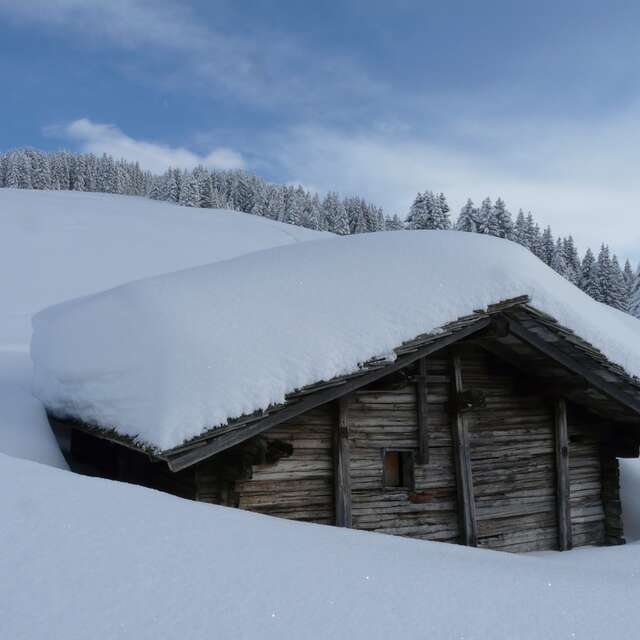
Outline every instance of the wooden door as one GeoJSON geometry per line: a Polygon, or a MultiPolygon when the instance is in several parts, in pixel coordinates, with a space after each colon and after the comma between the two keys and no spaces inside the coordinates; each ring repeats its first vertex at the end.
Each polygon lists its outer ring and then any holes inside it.
{"type": "Polygon", "coordinates": [[[558,549],[558,516],[556,506],[556,476],[554,407],[552,402],[530,392],[519,380],[517,373],[478,347],[467,347],[460,353],[463,388],[483,392],[486,406],[465,410],[464,420],[467,431],[475,511],[477,546],[510,551],[558,549]]]}

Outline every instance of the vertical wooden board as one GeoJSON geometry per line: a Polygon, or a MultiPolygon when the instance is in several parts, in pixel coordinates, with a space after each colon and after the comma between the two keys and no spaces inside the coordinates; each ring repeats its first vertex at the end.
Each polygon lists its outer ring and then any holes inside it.
{"type": "Polygon", "coordinates": [[[566,401],[562,398],[555,401],[555,447],[557,482],[556,496],[558,523],[558,535],[560,550],[567,550],[572,548],[572,533],[570,499],[569,468],[569,443],[567,421],[567,410],[566,401]]]}
{"type": "Polygon", "coordinates": [[[620,498],[619,473],[619,463],[613,452],[603,447],[602,456],[602,493],[603,505],[605,516],[605,532],[607,544],[616,545],[625,543],[622,516],[622,507],[620,498]]]}
{"type": "Polygon", "coordinates": [[[421,465],[429,464],[429,442],[428,401],[427,376],[427,358],[423,358],[418,361],[418,374],[416,378],[416,406],[418,433],[418,451],[417,462],[421,465]]]}
{"type": "Polygon", "coordinates": [[[460,526],[462,542],[468,546],[477,546],[477,527],[473,480],[472,474],[468,433],[464,414],[458,404],[458,397],[464,391],[462,375],[462,361],[460,351],[455,347],[452,353],[453,390],[452,395],[452,424],[456,471],[460,526]]]}
{"type": "Polygon", "coordinates": [[[397,451],[417,454],[419,446],[417,419],[417,398],[415,382],[410,379],[418,370],[418,365],[402,379],[398,377],[380,381],[353,394],[349,412],[352,506],[353,528],[438,541],[456,542],[458,537],[457,510],[455,496],[455,478],[451,438],[450,416],[447,410],[450,390],[449,363],[447,357],[429,358],[428,370],[429,393],[428,397],[430,422],[429,464],[421,465],[415,458],[413,487],[386,487],[383,481],[384,451],[397,451]]]}
{"type": "Polygon", "coordinates": [[[335,506],[335,525],[350,528],[352,524],[351,487],[350,452],[349,437],[349,397],[343,397],[338,402],[338,416],[334,432],[334,442],[333,446],[335,506]]]}
{"type": "Polygon", "coordinates": [[[553,404],[534,394],[519,379],[520,373],[502,360],[480,348],[470,345],[461,345],[464,366],[462,373],[464,390],[481,392],[485,398],[485,407],[475,407],[464,411],[469,442],[477,527],[478,546],[515,552],[558,548],[558,533],[556,507],[556,477],[553,404]]]}

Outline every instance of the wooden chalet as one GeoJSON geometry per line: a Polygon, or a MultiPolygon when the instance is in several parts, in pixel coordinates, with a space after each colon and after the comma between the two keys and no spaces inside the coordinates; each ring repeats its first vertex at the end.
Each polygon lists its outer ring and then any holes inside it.
{"type": "Polygon", "coordinates": [[[188,498],[298,520],[509,551],[564,549],[585,545],[624,543],[617,457],[638,457],[640,438],[640,383],[571,331],[529,304],[524,297],[489,307],[397,347],[395,360],[368,361],[350,375],[311,385],[288,395],[285,403],[235,420],[169,451],[144,451],[125,438],[89,425],[49,416],[59,426],[70,427],[72,465],[104,476],[148,486],[188,498]]]}

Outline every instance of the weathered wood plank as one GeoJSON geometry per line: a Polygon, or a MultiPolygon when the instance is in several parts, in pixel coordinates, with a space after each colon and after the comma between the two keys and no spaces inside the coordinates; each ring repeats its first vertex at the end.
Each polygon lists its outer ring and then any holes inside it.
{"type": "Polygon", "coordinates": [[[559,546],[561,550],[567,550],[572,548],[572,537],[569,476],[569,443],[567,423],[567,408],[565,399],[557,399],[555,403],[556,464],[557,470],[557,493],[556,497],[557,505],[558,529],[559,546]]]}
{"type": "Polygon", "coordinates": [[[460,352],[456,348],[452,355],[452,374],[453,378],[452,401],[452,423],[455,459],[461,535],[462,542],[469,546],[477,546],[477,528],[469,443],[465,415],[460,409],[457,400],[458,395],[464,390],[462,376],[462,364],[460,352]]]}
{"type": "Polygon", "coordinates": [[[337,526],[350,528],[352,524],[351,479],[349,439],[349,406],[350,400],[348,396],[338,399],[338,417],[334,433],[334,480],[335,502],[335,522],[337,526]]]}
{"type": "Polygon", "coordinates": [[[415,380],[416,390],[416,409],[418,432],[418,450],[417,463],[423,465],[429,463],[429,440],[430,435],[428,417],[427,358],[423,358],[418,361],[418,374],[415,380]]]}

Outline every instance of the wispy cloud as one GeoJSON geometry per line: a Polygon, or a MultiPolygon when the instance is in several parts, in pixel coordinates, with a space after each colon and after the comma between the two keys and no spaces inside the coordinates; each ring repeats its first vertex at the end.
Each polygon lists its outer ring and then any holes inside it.
{"type": "Polygon", "coordinates": [[[298,180],[316,185],[321,189],[338,189],[344,193],[359,193],[383,205],[388,212],[405,215],[417,191],[428,189],[446,192],[455,214],[469,196],[478,202],[486,196],[503,197],[512,209],[531,210],[542,224],[550,224],[558,234],[573,233],[582,248],[608,242],[623,256],[640,259],[640,182],[634,177],[640,158],[640,127],[637,119],[630,113],[603,122],[583,124],[543,123],[524,125],[476,122],[472,125],[459,125],[456,138],[467,137],[466,145],[434,144],[424,137],[366,131],[357,133],[314,127],[297,127],[269,143],[275,150],[274,160],[279,163],[292,181],[298,180]]]}
{"type": "Polygon", "coordinates": [[[173,147],[160,143],[138,140],[127,135],[114,125],[95,123],[85,117],[62,126],[51,126],[46,129],[47,134],[72,140],[85,152],[99,154],[106,153],[118,158],[139,162],[143,168],[160,173],[169,167],[190,168],[200,165],[215,169],[235,169],[244,167],[244,161],[241,155],[233,150],[222,147],[212,149],[209,153],[202,155],[181,147],[173,147]]]}
{"type": "Polygon", "coordinates": [[[201,20],[186,3],[175,0],[56,0],[30,0],[26,2],[0,0],[0,15],[21,23],[34,24],[58,34],[65,32],[73,34],[76,40],[93,47],[103,45],[124,50],[134,50],[139,53],[134,62],[128,60],[126,64],[130,70],[133,65],[141,68],[145,79],[167,87],[183,86],[220,97],[221,91],[260,109],[285,105],[291,108],[316,108],[321,101],[340,95],[344,109],[349,101],[380,90],[384,84],[375,81],[350,59],[326,52],[317,57],[292,34],[280,32],[264,27],[259,33],[243,34],[236,29],[231,31],[201,20]],[[163,56],[163,65],[153,64],[152,73],[144,72],[145,62],[163,56]]]}

